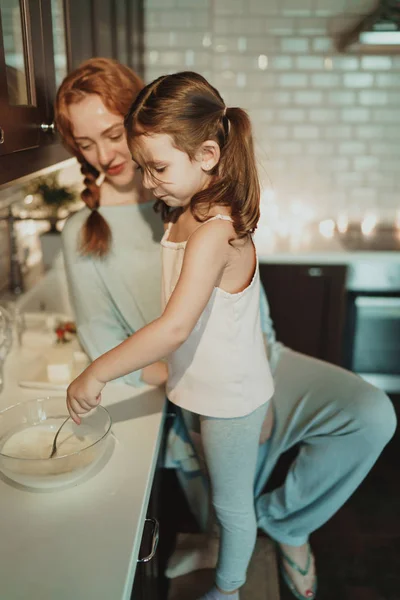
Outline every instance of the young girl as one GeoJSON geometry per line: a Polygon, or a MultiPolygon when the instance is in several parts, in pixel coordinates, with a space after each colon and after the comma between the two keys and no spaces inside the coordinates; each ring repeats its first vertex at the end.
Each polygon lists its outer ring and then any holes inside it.
{"type": "Polygon", "coordinates": [[[252,238],[259,216],[259,184],[256,171],[250,123],[246,113],[238,108],[227,108],[218,92],[200,74],[181,73],[161,77],[143,89],[134,103],[126,120],[127,133],[133,158],[143,171],[144,184],[156,197],[164,219],[168,224],[162,241],[163,289],[163,312],[161,316],[135,333],[117,347],[95,360],[67,389],[67,406],[75,423],[80,423],[80,415],[98,405],[104,384],[163,358],[168,357],[168,398],[179,406],[200,415],[202,444],[211,483],[213,504],[221,529],[221,540],[215,587],[203,599],[238,598],[238,588],[244,583],[248,564],[254,547],[257,529],[253,490],[260,430],[273,386],[261,330],[259,308],[260,286],[257,258],[252,238]]]}

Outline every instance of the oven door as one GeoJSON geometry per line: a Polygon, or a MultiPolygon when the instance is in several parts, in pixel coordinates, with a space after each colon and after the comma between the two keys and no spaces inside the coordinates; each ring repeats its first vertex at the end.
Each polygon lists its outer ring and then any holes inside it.
{"type": "Polygon", "coordinates": [[[348,317],[345,338],[345,366],[359,375],[377,387],[389,393],[400,393],[400,293],[375,294],[371,293],[348,293],[348,317]]]}

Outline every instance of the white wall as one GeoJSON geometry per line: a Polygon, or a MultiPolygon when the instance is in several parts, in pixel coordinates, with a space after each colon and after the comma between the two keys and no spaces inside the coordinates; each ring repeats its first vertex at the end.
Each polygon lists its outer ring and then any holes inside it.
{"type": "Polygon", "coordinates": [[[400,56],[371,56],[339,55],[335,51],[328,31],[348,24],[370,8],[373,2],[364,0],[146,0],[146,80],[151,80],[161,74],[185,69],[201,72],[218,88],[228,105],[238,105],[248,110],[253,122],[262,179],[267,187],[272,187],[279,209],[288,213],[307,207],[316,218],[336,217],[343,208],[356,217],[372,209],[391,219],[399,205],[400,161],[400,56]]]}

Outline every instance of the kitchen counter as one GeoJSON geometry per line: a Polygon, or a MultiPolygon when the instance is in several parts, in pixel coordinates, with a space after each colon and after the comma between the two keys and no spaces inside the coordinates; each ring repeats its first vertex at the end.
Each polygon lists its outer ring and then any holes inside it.
{"type": "Polygon", "coordinates": [[[351,265],[357,263],[400,263],[400,251],[382,251],[378,249],[370,250],[348,250],[336,234],[331,237],[324,237],[319,231],[317,226],[310,227],[284,235],[268,231],[262,227],[255,233],[255,241],[260,263],[283,264],[312,264],[351,265]]]}
{"type": "MultiPolygon", "coordinates": [[[[122,384],[108,384],[104,390],[102,404],[108,408],[113,420],[113,435],[103,460],[85,480],[74,487],[47,492],[31,491],[6,482],[1,475],[0,482],[0,598],[8,600],[129,600],[131,592],[149,498],[162,435],[165,395],[163,389],[147,386],[138,390],[122,384]]],[[[7,358],[5,369],[5,387],[0,397],[0,409],[24,400],[49,395],[63,395],[63,393],[23,389],[17,385],[17,374],[22,361],[30,359],[33,351],[29,349],[13,350],[7,358]]]]}

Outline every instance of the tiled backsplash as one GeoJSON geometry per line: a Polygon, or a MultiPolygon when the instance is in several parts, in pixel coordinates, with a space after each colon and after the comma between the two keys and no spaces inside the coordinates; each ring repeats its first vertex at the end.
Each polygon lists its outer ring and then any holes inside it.
{"type": "Polygon", "coordinates": [[[217,87],[228,105],[243,107],[249,111],[254,127],[261,177],[266,188],[272,188],[273,196],[281,211],[313,213],[316,218],[335,217],[344,210],[358,218],[370,210],[390,219],[399,205],[400,171],[400,55],[384,56],[337,54],[329,33],[346,27],[375,4],[370,0],[146,0],[146,80],[150,81],[161,74],[185,69],[201,72],[217,87]]]}

